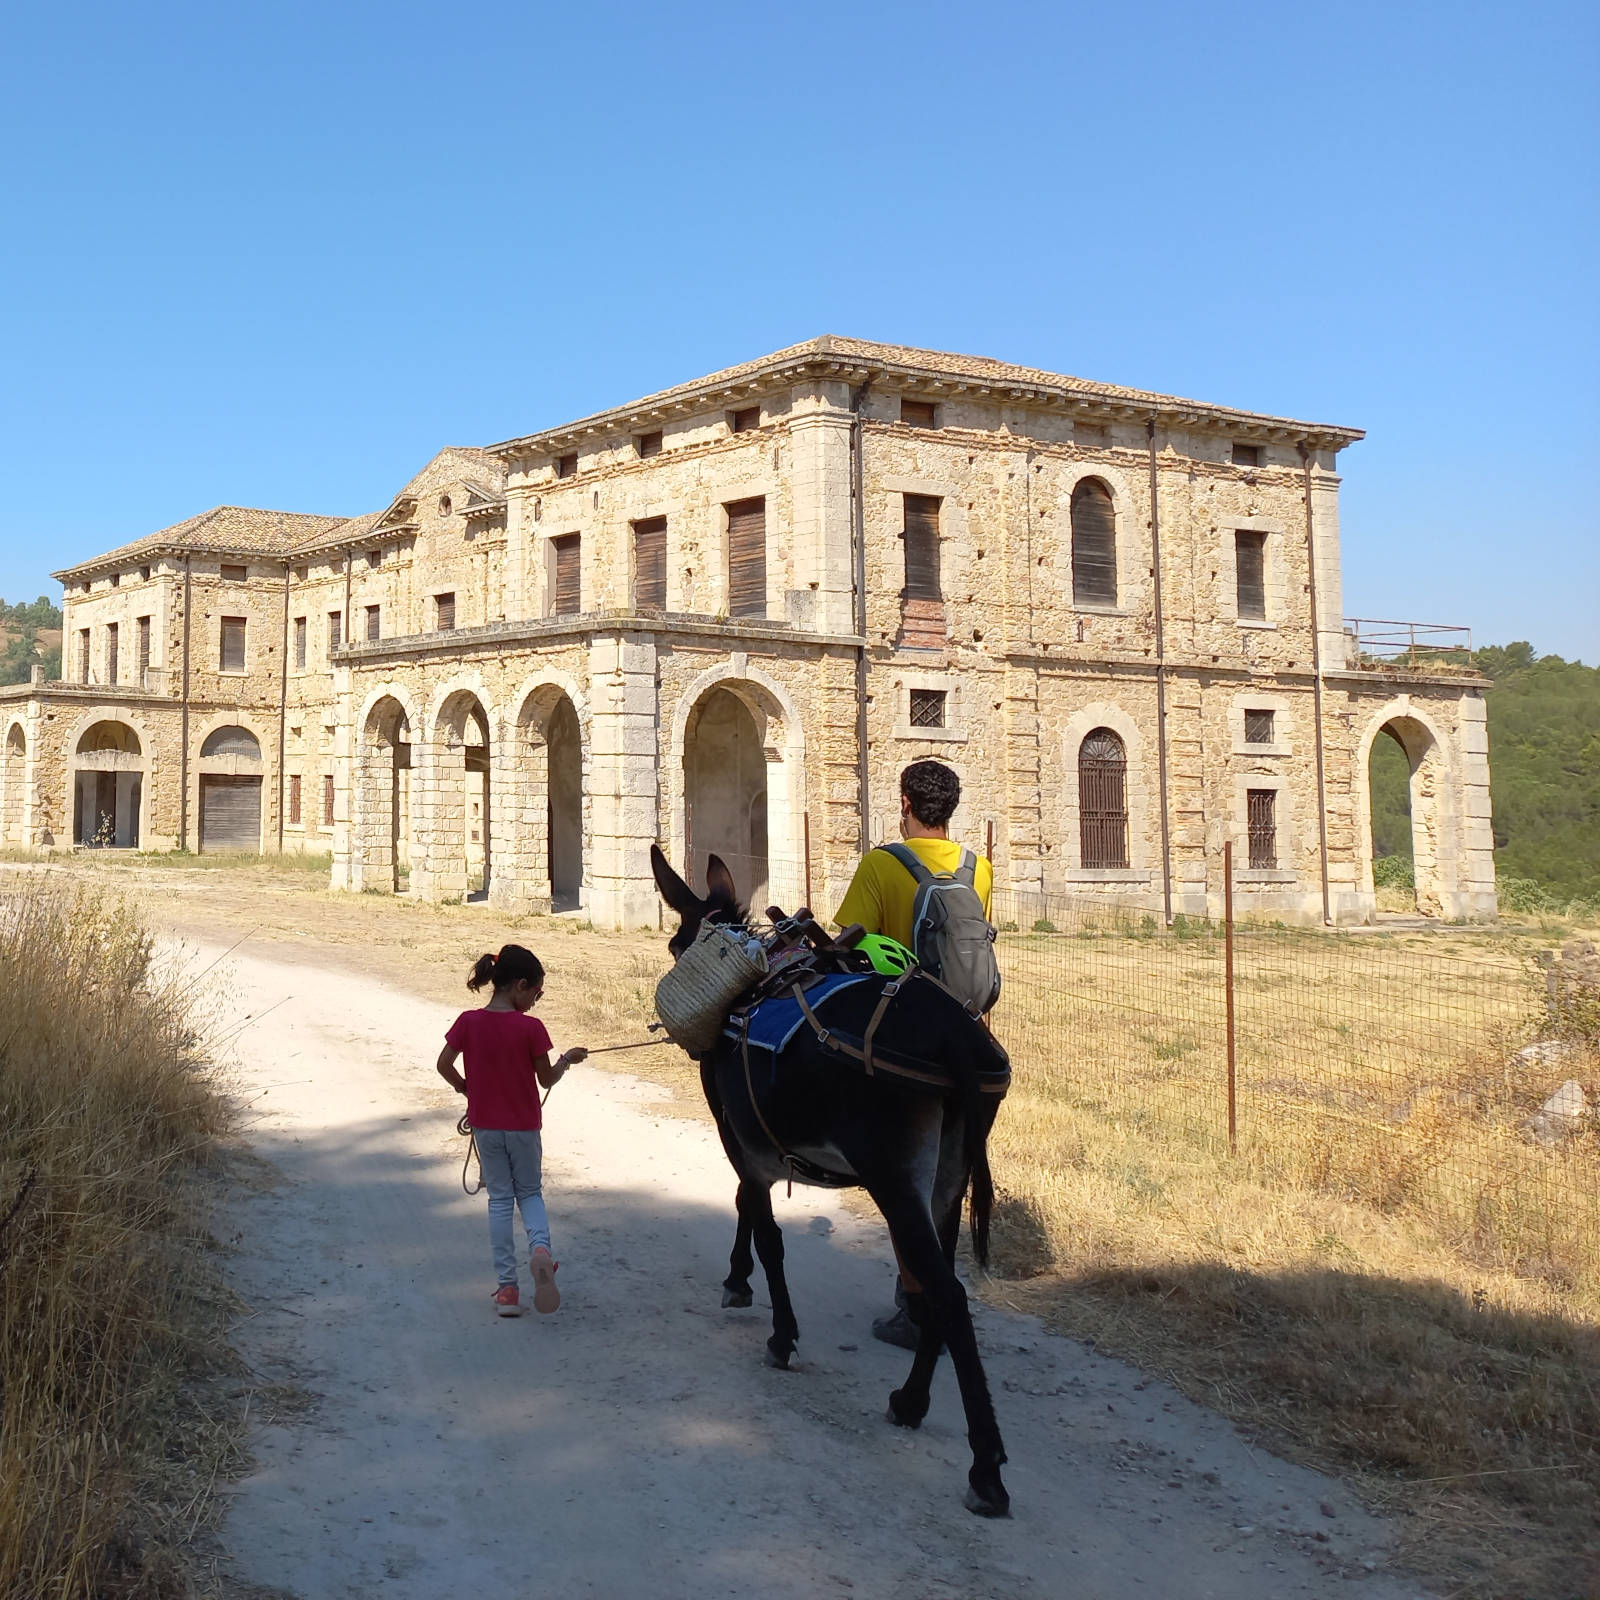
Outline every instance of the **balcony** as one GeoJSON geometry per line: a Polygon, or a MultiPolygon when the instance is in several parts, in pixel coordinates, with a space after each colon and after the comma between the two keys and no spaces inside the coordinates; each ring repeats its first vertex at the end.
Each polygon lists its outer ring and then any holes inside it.
{"type": "Polygon", "coordinates": [[[1473,661],[1471,629],[1459,626],[1378,619],[1345,618],[1342,626],[1347,640],[1347,664],[1353,670],[1436,675],[1477,675],[1473,661]]]}

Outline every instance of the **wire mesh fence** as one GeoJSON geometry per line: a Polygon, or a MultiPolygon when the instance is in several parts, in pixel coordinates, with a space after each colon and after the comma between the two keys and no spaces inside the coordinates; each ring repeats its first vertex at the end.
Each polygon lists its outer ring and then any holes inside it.
{"type": "Polygon", "coordinates": [[[1588,1020],[1552,1003],[1549,979],[1528,942],[1499,931],[1345,932],[1176,918],[1169,930],[1153,916],[1057,897],[999,891],[993,904],[1005,990],[993,1020],[1016,1065],[1018,1089],[1160,1144],[1168,1157],[1227,1165],[1251,1181],[1299,1188],[1420,1220],[1452,1249],[1472,1260],[1592,1291],[1600,1288],[1600,1134],[1583,1088],[1600,1071],[1588,1020]]]}

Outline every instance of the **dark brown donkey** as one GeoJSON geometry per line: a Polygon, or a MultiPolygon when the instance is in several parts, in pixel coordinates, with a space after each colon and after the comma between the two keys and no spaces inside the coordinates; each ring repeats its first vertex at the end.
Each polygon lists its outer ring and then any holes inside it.
{"type": "MultiPolygon", "coordinates": [[[[726,1039],[700,1060],[702,1085],[738,1182],[738,1232],[723,1304],[750,1304],[750,1239],[765,1271],[774,1314],[767,1358],[787,1367],[799,1333],[783,1269],[783,1240],[769,1198],[772,1183],[787,1180],[866,1188],[888,1225],[921,1339],[907,1380],[889,1396],[888,1420],[915,1429],[928,1411],[931,1382],[940,1352],[948,1346],[959,1384],[973,1457],[965,1504],[983,1516],[1007,1516],[1010,1502],[999,1471],[1006,1459],[964,1291],[953,1265],[964,1198],[971,1183],[973,1253],[984,1264],[993,1193],[985,1146],[996,1112],[1008,1068],[1004,1053],[985,1028],[938,984],[926,979],[906,983],[874,1033],[874,1053],[921,1068],[920,1082],[883,1069],[872,1073],[802,1025],[755,1081],[740,1045],[726,1039]]],[[[653,846],[653,871],[664,900],[683,920],[669,947],[675,960],[692,944],[704,921],[741,924],[745,916],[726,865],[714,855],[709,858],[706,899],[698,897],[653,846]]],[[[829,1031],[860,1042],[889,979],[873,975],[833,996],[826,1013],[829,1031]]]]}

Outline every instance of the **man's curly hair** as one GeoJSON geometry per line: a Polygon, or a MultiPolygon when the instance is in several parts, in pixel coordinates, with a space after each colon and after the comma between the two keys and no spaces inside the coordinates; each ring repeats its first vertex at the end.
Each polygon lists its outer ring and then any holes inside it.
{"type": "Polygon", "coordinates": [[[901,793],[909,800],[912,813],[918,822],[927,827],[940,827],[946,825],[957,807],[960,796],[960,780],[952,769],[937,761],[925,760],[911,764],[902,772],[900,780],[901,793]]]}

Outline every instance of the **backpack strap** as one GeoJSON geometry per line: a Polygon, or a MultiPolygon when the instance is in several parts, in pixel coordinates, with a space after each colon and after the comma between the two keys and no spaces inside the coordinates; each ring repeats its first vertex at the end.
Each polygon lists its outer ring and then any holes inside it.
{"type": "Polygon", "coordinates": [[[877,848],[888,854],[911,874],[919,887],[934,880],[934,875],[918,857],[903,843],[880,844],[877,848]]]}
{"type": "Polygon", "coordinates": [[[959,864],[953,876],[954,880],[970,888],[975,888],[976,856],[971,850],[963,848],[959,864]]]}

